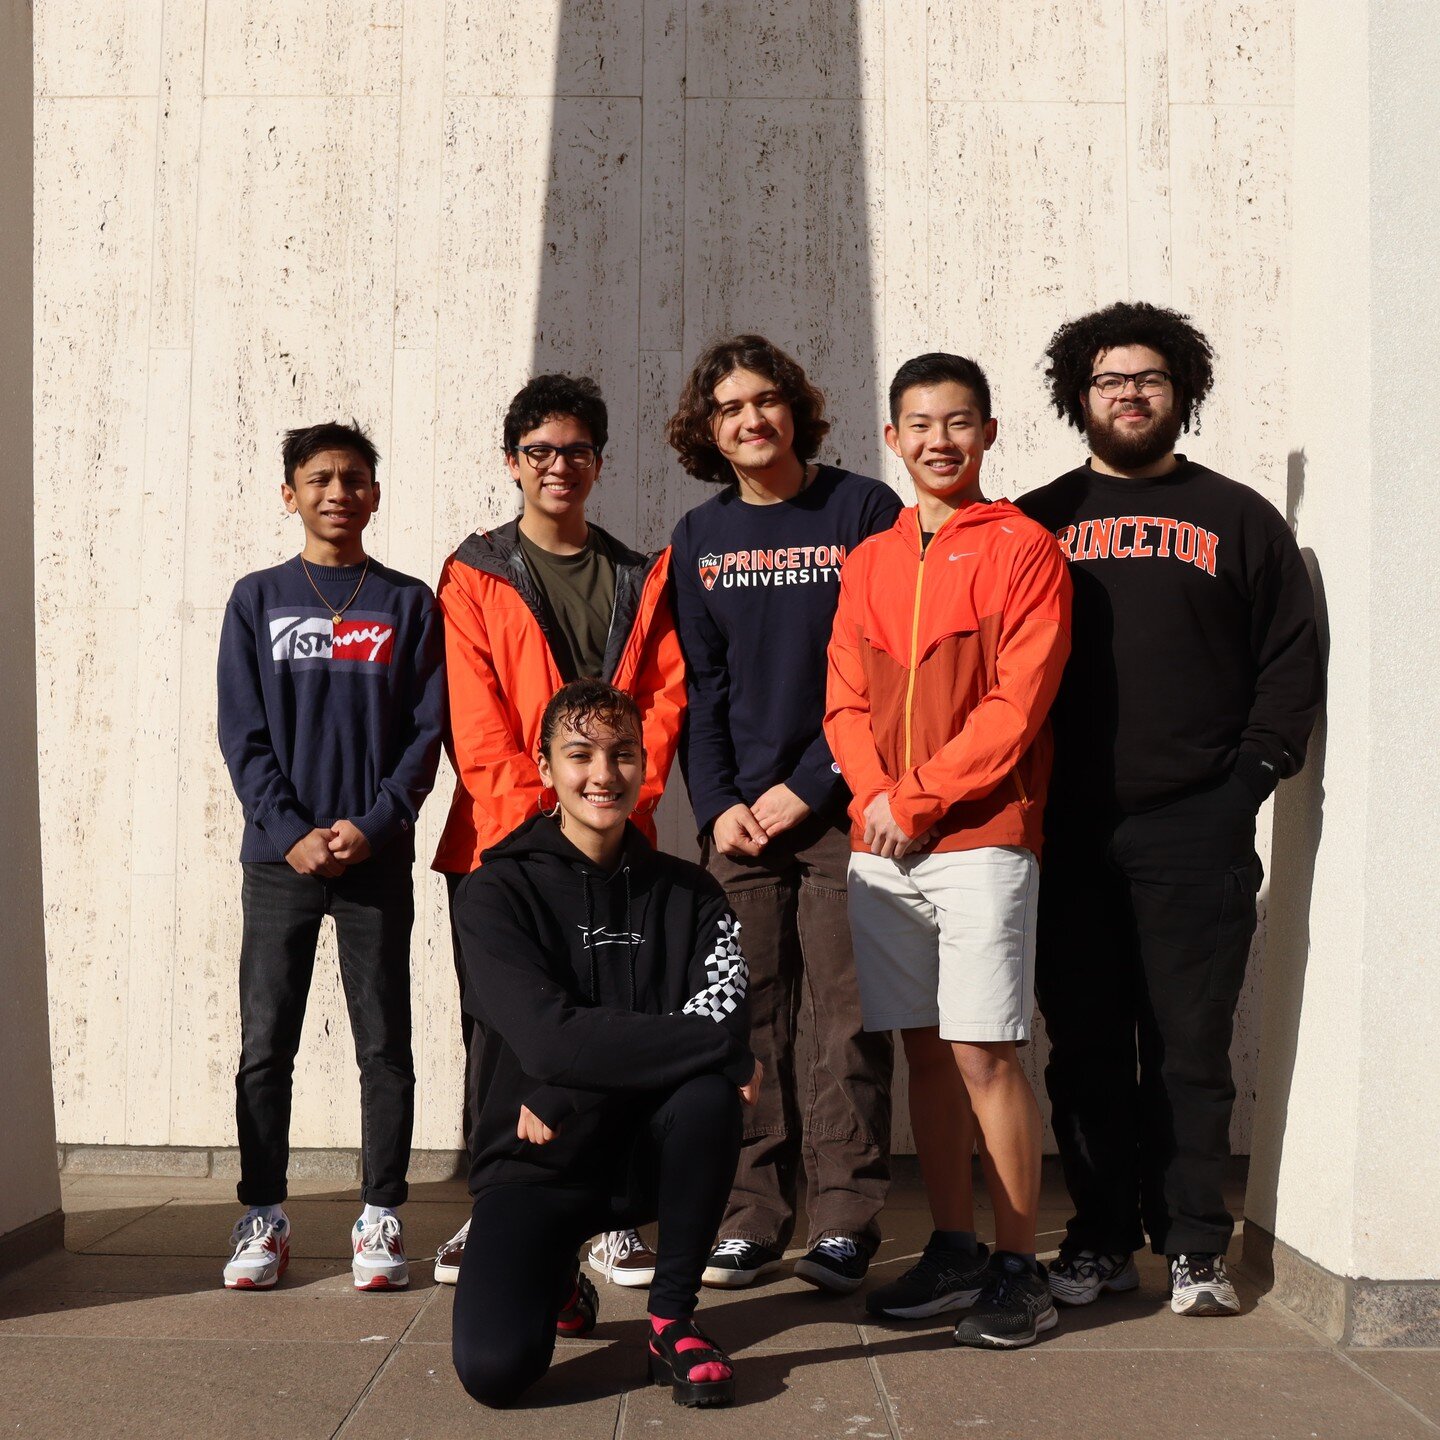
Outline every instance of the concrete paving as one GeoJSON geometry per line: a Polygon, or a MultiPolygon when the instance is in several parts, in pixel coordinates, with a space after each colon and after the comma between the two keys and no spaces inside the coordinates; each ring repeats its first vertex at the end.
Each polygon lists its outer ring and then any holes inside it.
{"type": "MultiPolygon", "coordinates": [[[[459,1225],[468,1209],[459,1183],[417,1185],[404,1213],[413,1274],[411,1289],[399,1294],[356,1294],[350,1286],[347,1233],[359,1201],[318,1181],[299,1184],[287,1208],[295,1228],[291,1269],[275,1292],[224,1293],[218,1277],[236,1207],[230,1181],[85,1176],[66,1183],[67,1251],[39,1260],[0,1283],[0,1437],[341,1437],[345,1440],[474,1436],[619,1440],[700,1434],[759,1440],[925,1440],[962,1435],[1112,1440],[1116,1437],[1299,1440],[1407,1440],[1440,1436],[1440,1350],[1346,1352],[1240,1283],[1245,1312],[1235,1320],[1181,1320],[1165,1306],[1163,1262],[1144,1258],[1140,1292],[1062,1313],[1061,1326],[1023,1353],[995,1354],[957,1349],[944,1321],[876,1325],[864,1315],[862,1297],[831,1298],[788,1276],[743,1292],[704,1292],[704,1323],[737,1359],[739,1402],[730,1412],[690,1412],[672,1404],[667,1390],[641,1385],[644,1293],[601,1283],[600,1325],[585,1342],[561,1342],[551,1372],[517,1409],[492,1413],[472,1404],[455,1379],[449,1355],[451,1289],[433,1285],[425,1257],[459,1225]]],[[[908,1173],[896,1186],[873,1276],[877,1283],[902,1270],[925,1242],[930,1224],[918,1182],[908,1173]]],[[[1054,1250],[1065,1212],[1064,1196],[1047,1184],[1041,1246],[1054,1250]]]]}

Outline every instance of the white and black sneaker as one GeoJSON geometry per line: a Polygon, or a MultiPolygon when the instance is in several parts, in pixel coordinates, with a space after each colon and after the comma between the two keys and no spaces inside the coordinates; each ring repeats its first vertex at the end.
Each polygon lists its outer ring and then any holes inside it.
{"type": "Polygon", "coordinates": [[[1000,1252],[993,1256],[982,1293],[970,1311],[957,1324],[954,1337],[957,1344],[978,1348],[1015,1349],[1032,1344],[1041,1332],[1054,1328],[1058,1320],[1044,1269],[1019,1254],[1000,1252]]]}
{"type": "Polygon", "coordinates": [[[1168,1256],[1171,1280],[1171,1310],[1178,1315],[1199,1316],[1217,1316],[1236,1315],[1240,1313],[1240,1302],[1226,1271],[1224,1256],[1217,1254],[1182,1254],[1168,1256]]]}
{"type": "Polygon", "coordinates": [[[708,1286],[723,1288],[737,1288],[747,1286],[764,1274],[771,1273],[784,1266],[784,1253],[744,1239],[734,1238],[719,1240],[702,1275],[702,1283],[708,1286]]]}
{"type": "Polygon", "coordinates": [[[960,1251],[944,1245],[933,1233],[918,1261],[900,1277],[871,1291],[866,1298],[866,1310],[873,1315],[901,1319],[918,1319],[968,1307],[976,1301],[987,1276],[989,1252],[985,1244],[978,1244],[974,1251],[960,1251]]]}
{"type": "Polygon", "coordinates": [[[828,1236],[818,1242],[794,1266],[794,1274],[819,1288],[842,1294],[852,1293],[863,1282],[869,1266],[869,1255],[852,1238],[844,1236],[828,1236]]]}
{"type": "Polygon", "coordinates": [[[434,1266],[434,1279],[437,1284],[455,1285],[458,1281],[458,1277],[468,1237],[471,1220],[467,1219],[460,1229],[440,1247],[437,1253],[434,1266]]]}
{"type": "Polygon", "coordinates": [[[1048,1266],[1048,1282],[1052,1298],[1070,1307],[1091,1304],[1105,1291],[1122,1292],[1134,1290],[1139,1286],[1139,1275],[1131,1253],[1100,1253],[1093,1250],[1062,1247],[1059,1256],[1048,1266]]]}

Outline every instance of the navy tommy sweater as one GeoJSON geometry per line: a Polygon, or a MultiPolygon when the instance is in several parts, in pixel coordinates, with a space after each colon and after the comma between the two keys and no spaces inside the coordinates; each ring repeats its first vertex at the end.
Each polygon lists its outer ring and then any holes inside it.
{"type": "Polygon", "coordinates": [[[850,800],[823,733],[828,645],[838,602],[840,571],[847,553],[873,533],[891,528],[902,506],[898,496],[881,482],[822,464],[811,484],[788,501],[764,506],[745,503],[733,483],[682,517],[674,531],[672,561],[676,623],[686,663],[688,707],[680,757],[698,831],[704,832],[717,816],[737,803],[751,804],[772,785],[783,782],[815,811],[839,817],[850,800]]]}
{"type": "MultiPolygon", "coordinates": [[[[252,573],[236,583],[224,616],[218,659],[218,722],[220,746],[245,815],[241,861],[283,861],[287,851],[310,830],[347,818],[364,834],[375,854],[397,842],[413,850],[413,824],[435,778],[447,708],[441,614],[427,584],[372,561],[359,593],[335,625],[295,557],[278,566],[252,573]]],[[[363,566],[327,567],[311,564],[308,569],[326,600],[338,610],[360,583],[363,566]]]]}

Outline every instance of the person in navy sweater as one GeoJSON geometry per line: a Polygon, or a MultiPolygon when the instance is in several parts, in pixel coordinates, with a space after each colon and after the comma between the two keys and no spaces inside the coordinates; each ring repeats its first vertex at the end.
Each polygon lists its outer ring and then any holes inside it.
{"type": "Polygon", "coordinates": [[[863,1032],[846,905],[849,795],[823,734],[827,650],[845,556],[866,538],[893,526],[901,501],[885,484],[813,460],[828,429],[823,398],[793,359],[761,336],[744,335],[712,346],[695,362],[667,434],[687,473],[717,485],[719,493],[683,516],[674,532],[672,560],[676,622],[686,663],[688,714],[679,752],[707,868],[720,881],[743,927],[751,974],[752,1049],[773,1080],[750,1111],[736,1180],[704,1282],[739,1287],[779,1268],[794,1229],[799,1179],[809,1177],[809,1246],[794,1272],[819,1288],[846,1294],[860,1286],[880,1237],[878,1219],[889,1181],[891,1034],[863,1032]],[[797,1065],[797,1034],[814,1063],[797,1065]]]}
{"type": "Polygon", "coordinates": [[[402,1288],[409,1280],[397,1207],[405,1201],[414,1105],[409,972],[415,820],[436,776],[445,716],[444,638],[434,596],[423,582],[383,566],[365,553],[362,534],[380,504],[376,448],[359,427],[324,424],[288,432],[283,447],[285,508],[302,520],[306,539],[301,555],[238,581],[223,617],[218,669],[218,739],[246,820],[241,844],[243,932],[239,971],[242,1048],[236,1083],[241,1174],[237,1197],[247,1208],[234,1230],[223,1282],[230,1289],[272,1288],[289,1264],[290,1226],[285,1211],[293,1070],[322,920],[328,913],[336,924],[341,975],[361,1072],[363,1211],[352,1232],[352,1273],[358,1290],[402,1288]]]}

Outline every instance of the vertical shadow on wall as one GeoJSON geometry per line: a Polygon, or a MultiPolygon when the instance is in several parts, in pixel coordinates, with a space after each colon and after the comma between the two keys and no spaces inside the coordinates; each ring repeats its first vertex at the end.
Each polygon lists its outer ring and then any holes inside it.
{"type": "Polygon", "coordinates": [[[726,7],[647,4],[640,34],[631,7],[594,0],[560,0],[542,262],[530,374],[554,368],[597,376],[612,412],[605,474],[592,504],[598,522],[644,549],[666,542],[678,515],[709,493],[683,476],[660,435],[686,370],[704,344],[724,334],[757,329],[795,355],[826,393],[835,427],[820,456],[873,474],[880,448],[874,413],[876,346],[873,331],[857,0],[814,0],[803,36],[786,24],[784,0],[737,0],[726,7]],[[671,76],[642,95],[641,76],[671,76]],[[659,295],[664,295],[664,320],[655,323],[659,295]]]}
{"type": "MultiPolygon", "coordinates": [[[[1316,861],[1323,831],[1327,717],[1322,704],[1309,744],[1304,769],[1277,790],[1275,805],[1255,1139],[1264,1145],[1262,1164],[1257,1142],[1249,1176],[1245,1208],[1246,1217],[1274,1217],[1296,1057],[1311,937],[1310,918],[1316,861]]],[[[1324,584],[1315,552],[1305,549],[1301,551],[1314,589],[1322,672],[1328,674],[1330,636],[1324,584]]],[[[1293,529],[1304,490],[1306,462],[1303,450],[1289,455],[1287,517],[1293,529]]]]}

